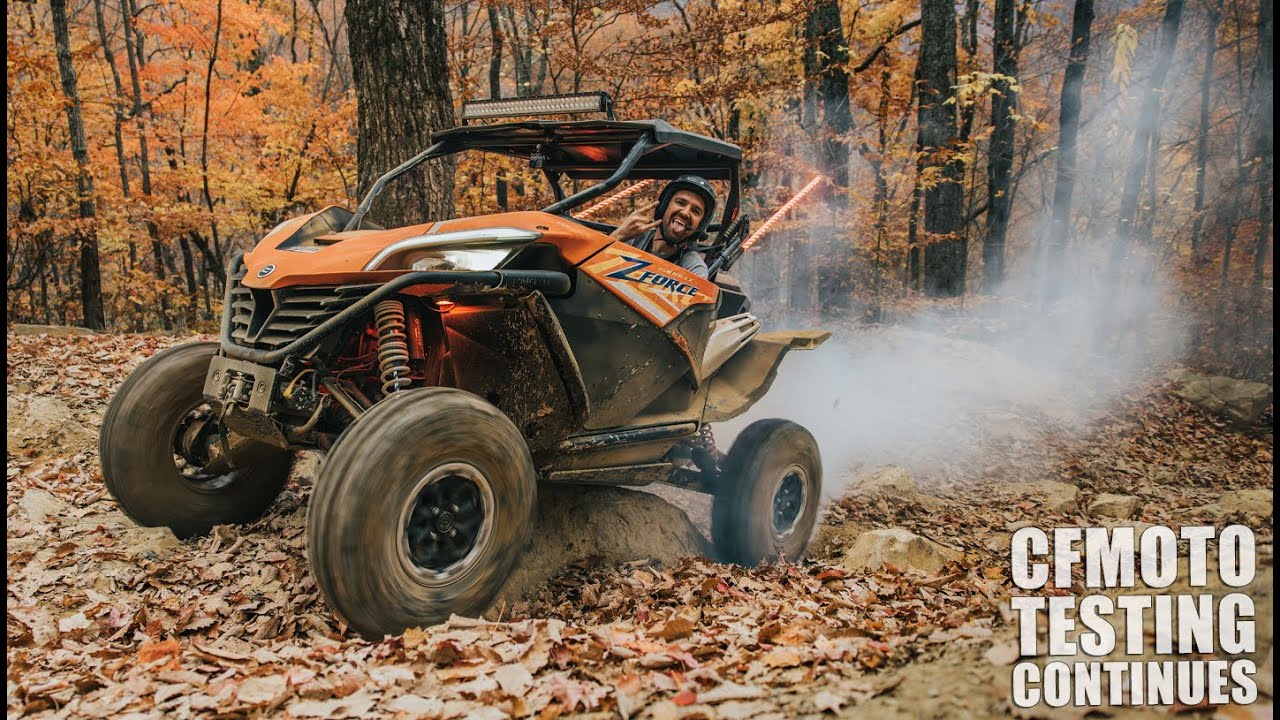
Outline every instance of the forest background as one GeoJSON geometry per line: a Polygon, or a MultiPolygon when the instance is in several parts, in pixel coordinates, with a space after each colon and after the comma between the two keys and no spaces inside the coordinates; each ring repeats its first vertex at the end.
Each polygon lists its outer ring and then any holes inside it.
{"type": "MultiPolygon", "coordinates": [[[[1157,283],[1189,321],[1191,364],[1216,372],[1271,381],[1272,355],[1273,22],[1271,0],[845,0],[455,0],[418,3],[401,12],[444,25],[446,75],[434,93],[445,125],[451,124],[460,101],[601,89],[613,96],[619,118],[658,118],[744,147],[747,214],[757,224],[816,175],[825,179],[816,195],[779,226],[803,267],[761,242],[791,285],[808,284],[815,308],[873,322],[906,317],[924,307],[994,307],[1053,313],[1085,296],[1108,305],[1157,283]]],[[[286,218],[334,203],[353,207],[376,174],[356,160],[363,121],[357,99],[372,29],[398,26],[356,0],[54,0],[7,3],[7,320],[82,325],[95,329],[209,331],[217,326],[227,261],[286,218]]],[[[438,213],[464,215],[544,206],[551,195],[529,168],[491,158],[465,160],[438,213]]],[[[1098,331],[1099,352],[1110,351],[1117,336],[1144,334],[1142,314],[1098,331]]],[[[385,137],[400,160],[426,146],[385,137]]],[[[425,31],[410,29],[402,47],[424,46],[425,31]]]]}

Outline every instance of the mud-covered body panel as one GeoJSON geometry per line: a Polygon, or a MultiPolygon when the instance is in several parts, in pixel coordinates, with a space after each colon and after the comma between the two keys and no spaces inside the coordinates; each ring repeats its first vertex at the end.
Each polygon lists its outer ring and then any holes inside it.
{"type": "Polygon", "coordinates": [[[573,296],[549,300],[580,369],[592,410],[583,426],[587,429],[603,429],[627,424],[656,397],[691,370],[689,360],[664,329],[655,326],[590,277],[580,274],[573,296]]]}
{"type": "Polygon", "coordinates": [[[580,413],[575,409],[572,369],[564,367],[551,350],[545,332],[528,302],[515,307],[472,310],[458,308],[440,317],[443,330],[443,342],[437,352],[442,355],[447,384],[483,398],[503,411],[523,433],[533,453],[551,448],[575,430],[580,413]],[[529,392],[529,388],[538,388],[538,392],[529,392]]]}

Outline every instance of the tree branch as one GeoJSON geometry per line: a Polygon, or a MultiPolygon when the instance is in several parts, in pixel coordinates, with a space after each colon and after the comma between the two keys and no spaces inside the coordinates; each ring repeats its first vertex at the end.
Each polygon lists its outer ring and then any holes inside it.
{"type": "Polygon", "coordinates": [[[887,37],[858,65],[850,71],[855,74],[866,70],[873,64],[881,52],[885,50],[889,42],[912,29],[921,24],[921,20],[918,18],[901,26],[894,31],[887,37]]]}

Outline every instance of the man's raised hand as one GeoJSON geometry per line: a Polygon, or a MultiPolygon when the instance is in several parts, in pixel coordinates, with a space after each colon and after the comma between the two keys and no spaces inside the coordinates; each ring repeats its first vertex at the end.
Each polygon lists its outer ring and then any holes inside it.
{"type": "Polygon", "coordinates": [[[655,200],[638,208],[627,216],[619,226],[609,236],[624,241],[628,241],[651,229],[657,227],[661,222],[661,218],[652,219],[652,213],[659,203],[655,200]]]}

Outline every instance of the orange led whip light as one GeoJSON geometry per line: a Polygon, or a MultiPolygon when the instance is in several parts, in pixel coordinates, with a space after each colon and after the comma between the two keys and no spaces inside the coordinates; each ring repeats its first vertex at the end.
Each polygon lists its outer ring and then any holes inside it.
{"type": "Polygon", "coordinates": [[[611,196],[591,206],[580,213],[574,216],[581,219],[588,219],[595,215],[609,206],[617,202],[633,195],[655,182],[651,179],[646,179],[611,196]]]}
{"type": "Polygon", "coordinates": [[[824,177],[820,175],[816,176],[779,209],[764,223],[748,237],[742,246],[742,252],[748,250],[767,232],[814,189],[824,177]]]}

